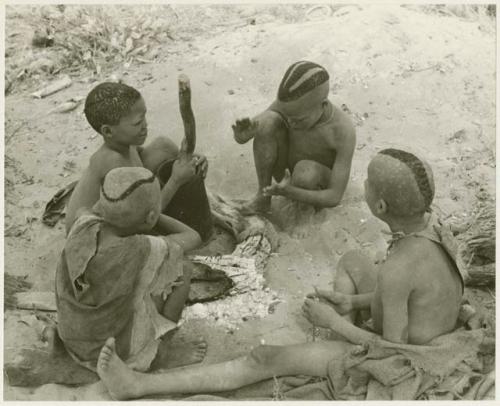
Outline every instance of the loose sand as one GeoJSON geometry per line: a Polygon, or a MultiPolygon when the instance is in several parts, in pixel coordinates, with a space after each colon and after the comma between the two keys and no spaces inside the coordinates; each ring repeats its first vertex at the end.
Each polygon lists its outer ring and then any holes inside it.
{"type": "MultiPolygon", "coordinates": [[[[480,187],[495,196],[495,34],[493,26],[473,20],[427,13],[397,6],[349,6],[341,8],[328,18],[289,24],[273,21],[223,30],[210,38],[198,37],[174,44],[176,52],[166,52],[162,63],[131,66],[123,79],[141,91],[147,103],[150,136],[167,135],[179,143],[183,133],[177,102],[177,76],[181,72],[190,76],[198,131],[197,151],[206,154],[210,163],[207,188],[233,198],[250,198],[256,187],[251,143],[241,146],[232,140],[231,124],[237,118],[258,113],[273,100],[279,81],[287,66],[298,59],[310,59],[323,65],[331,72],[331,101],[337,105],[346,104],[353,114],[358,138],[350,181],[341,206],[316,213],[311,209],[300,209],[282,199],[274,200],[274,220],[280,227],[280,247],[268,264],[265,275],[268,286],[285,298],[268,317],[243,322],[232,334],[201,320],[190,321],[183,326],[183,335],[205,335],[209,345],[206,363],[226,360],[244,353],[263,340],[269,344],[289,344],[311,340],[311,327],[301,314],[300,306],[306,293],[315,285],[326,286],[330,283],[339,257],[350,248],[363,248],[375,256],[384,253],[385,242],[380,233],[385,226],[371,216],[363,200],[363,182],[368,161],[380,148],[397,147],[411,150],[425,157],[433,167],[437,191],[434,205],[451,220],[458,221],[472,211],[480,187]]],[[[9,96],[5,100],[7,135],[22,119],[27,122],[6,145],[6,228],[13,227],[5,240],[5,271],[15,275],[27,275],[35,290],[53,290],[55,267],[64,239],[63,224],[50,229],[40,223],[44,205],[57,190],[78,177],[101,141],[87,124],[80,107],[72,113],[45,115],[54,105],[77,95],[85,96],[94,84],[75,82],[71,87],[43,100],[35,100],[26,92],[9,96]]],[[[4,381],[5,400],[99,400],[108,398],[100,383],[79,389],[50,385],[36,389],[12,388],[4,381]]],[[[4,331],[5,361],[12,360],[22,347],[42,345],[36,333],[36,321],[28,312],[8,311],[5,315],[4,331]]]]}

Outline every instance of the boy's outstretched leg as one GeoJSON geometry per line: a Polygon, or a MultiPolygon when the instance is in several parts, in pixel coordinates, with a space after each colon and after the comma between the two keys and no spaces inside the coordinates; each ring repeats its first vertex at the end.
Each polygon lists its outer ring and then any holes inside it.
{"type": "Polygon", "coordinates": [[[237,359],[217,364],[178,368],[157,374],[148,374],[133,372],[119,359],[110,340],[108,341],[101,351],[98,364],[98,373],[111,394],[115,399],[135,398],[154,395],[166,395],[174,393],[183,393],[187,394],[220,392],[232,390],[273,377],[293,375],[327,376],[328,363],[341,358],[352,347],[350,343],[334,341],[309,343],[285,346],[259,346],[248,355],[237,359]]]}
{"type": "Polygon", "coordinates": [[[140,394],[137,389],[138,380],[136,378],[137,373],[128,367],[117,355],[115,347],[115,338],[108,338],[99,355],[97,366],[97,372],[113,399],[120,400],[131,399],[140,396],[140,394]]]}

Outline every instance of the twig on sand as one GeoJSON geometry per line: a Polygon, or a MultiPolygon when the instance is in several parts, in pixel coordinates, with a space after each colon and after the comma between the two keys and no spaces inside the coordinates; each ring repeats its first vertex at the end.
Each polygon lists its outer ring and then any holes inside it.
{"type": "Polygon", "coordinates": [[[441,67],[440,66],[439,62],[438,64],[436,64],[429,66],[425,68],[417,69],[410,69],[411,72],[420,72],[437,68],[441,67]]]}
{"type": "Polygon", "coordinates": [[[321,4],[323,5],[315,5],[309,8],[305,13],[306,18],[309,20],[314,20],[318,18],[314,16],[314,12],[319,11],[317,10],[322,10],[322,15],[320,16],[326,18],[331,16],[333,12],[333,10],[331,6],[326,4],[321,4]]]}

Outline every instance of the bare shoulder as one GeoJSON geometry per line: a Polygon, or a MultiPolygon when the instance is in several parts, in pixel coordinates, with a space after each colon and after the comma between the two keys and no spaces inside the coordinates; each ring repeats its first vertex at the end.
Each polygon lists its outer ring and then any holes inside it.
{"type": "Polygon", "coordinates": [[[408,237],[396,242],[394,249],[390,252],[386,260],[381,266],[381,271],[383,268],[385,276],[389,279],[401,281],[401,278],[406,278],[409,282],[413,281],[421,269],[427,269],[434,260],[436,252],[439,248],[431,241],[424,238],[412,237],[408,237]]]}
{"type": "Polygon", "coordinates": [[[110,170],[118,167],[129,166],[128,161],[123,155],[117,152],[103,146],[94,153],[90,159],[89,169],[93,173],[102,179],[110,170]]]}
{"type": "Polygon", "coordinates": [[[353,151],[356,143],[356,132],[353,124],[349,116],[339,108],[331,103],[333,116],[332,118],[331,125],[332,131],[331,140],[335,145],[337,149],[343,149],[353,151]]]}

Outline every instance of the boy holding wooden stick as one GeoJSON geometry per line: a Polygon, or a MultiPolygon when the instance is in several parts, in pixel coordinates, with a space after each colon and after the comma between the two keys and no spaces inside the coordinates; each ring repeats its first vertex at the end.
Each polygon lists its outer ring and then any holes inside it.
{"type": "Polygon", "coordinates": [[[120,167],[144,167],[155,173],[163,162],[175,159],[170,177],[162,189],[161,199],[163,212],[180,187],[197,177],[205,177],[207,172],[208,164],[204,156],[185,153],[188,145],[184,144],[184,150],[179,151],[176,145],[167,137],[157,137],[148,145],[143,147],[148,134],[148,127],[146,117],[146,104],[140,93],[135,89],[122,83],[105,82],[98,85],[90,92],[86,99],[84,112],[89,123],[103,138],[103,145],[91,156],[89,164],[75,188],[68,204],[66,219],[66,232],[69,233],[73,223],[77,219],[79,210],[83,208],[90,208],[99,200],[99,190],[105,176],[110,170],[120,167]]]}

